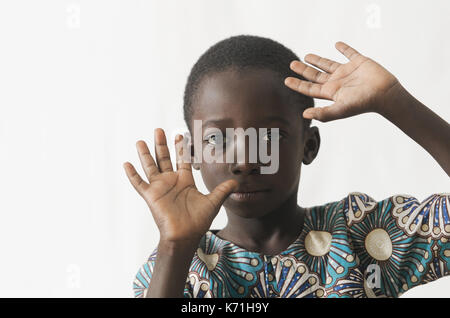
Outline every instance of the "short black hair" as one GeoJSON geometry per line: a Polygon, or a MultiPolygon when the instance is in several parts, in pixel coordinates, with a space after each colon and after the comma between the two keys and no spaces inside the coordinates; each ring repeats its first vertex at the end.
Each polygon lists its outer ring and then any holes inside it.
{"type": "MultiPolygon", "coordinates": [[[[293,60],[300,60],[296,54],[283,45],[271,39],[263,37],[248,35],[240,35],[227,38],[215,44],[202,54],[192,68],[188,78],[184,93],[184,119],[191,133],[191,119],[193,112],[193,102],[196,92],[205,76],[231,69],[241,70],[246,68],[267,69],[271,70],[280,76],[280,80],[284,80],[285,77],[292,76],[303,79],[305,79],[291,70],[289,66],[293,60]]],[[[293,91],[289,89],[290,98],[300,107],[301,115],[306,107],[314,107],[314,100],[310,97],[293,91]]],[[[311,120],[302,117],[304,121],[304,129],[310,126],[311,120]]]]}

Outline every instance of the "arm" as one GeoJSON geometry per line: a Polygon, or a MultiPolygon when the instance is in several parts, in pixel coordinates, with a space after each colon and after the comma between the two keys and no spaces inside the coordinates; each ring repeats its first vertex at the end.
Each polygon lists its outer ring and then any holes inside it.
{"type": "Polygon", "coordinates": [[[124,168],[129,181],[135,189],[147,203],[160,233],[160,241],[153,273],[149,272],[146,275],[152,278],[148,287],[147,297],[182,297],[188,271],[196,249],[203,235],[207,232],[225,200],[237,186],[237,180],[228,180],[221,183],[210,193],[205,195],[198,191],[195,185],[186,139],[179,135],[175,138],[176,158],[177,171],[173,170],[165,134],[162,129],[155,129],[155,144],[156,162],[153,158],[145,142],[139,140],[136,144],[142,166],[146,175],[148,182],[144,181],[136,171],[133,165],[129,163],[124,163],[124,168]]]}
{"type": "MultiPolygon", "coordinates": [[[[407,194],[398,194],[379,201],[362,192],[352,192],[342,201],[346,219],[348,232],[355,253],[360,261],[358,268],[364,273],[369,273],[365,280],[367,284],[363,289],[367,297],[397,297],[418,285],[425,284],[450,275],[450,226],[448,222],[449,211],[447,207],[450,197],[450,193],[435,193],[422,200],[407,194]]],[[[339,294],[345,290],[337,284],[334,291],[339,294]]]]}
{"type": "Polygon", "coordinates": [[[160,241],[156,260],[148,290],[145,297],[150,298],[178,298],[182,297],[189,268],[198,244],[194,243],[178,244],[167,243],[160,241]]]}
{"type": "Polygon", "coordinates": [[[448,123],[422,104],[406,91],[395,76],[373,60],[363,55],[344,43],[336,42],[336,48],[349,59],[349,63],[343,64],[312,54],[306,55],[305,60],[321,70],[314,68],[299,61],[293,61],[290,66],[292,70],[301,75],[309,81],[302,80],[292,77],[286,78],[285,83],[288,87],[298,92],[317,98],[333,100],[334,105],[306,109],[302,115],[306,118],[319,120],[323,122],[340,119],[368,112],[374,112],[378,113],[390,121],[430,153],[450,177],[450,127],[448,123]]]}
{"type": "Polygon", "coordinates": [[[450,124],[447,122],[416,99],[399,83],[388,92],[389,97],[386,104],[381,106],[378,110],[378,113],[387,119],[399,128],[406,134],[424,148],[439,164],[450,177],[450,124]]]}

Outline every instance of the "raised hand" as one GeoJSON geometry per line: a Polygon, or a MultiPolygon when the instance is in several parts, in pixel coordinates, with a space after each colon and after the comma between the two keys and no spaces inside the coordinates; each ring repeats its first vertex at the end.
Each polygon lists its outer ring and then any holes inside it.
{"type": "Polygon", "coordinates": [[[180,135],[176,135],[175,142],[177,161],[177,171],[174,171],[172,165],[164,131],[160,129],[155,129],[155,150],[157,163],[156,164],[145,142],[140,140],[136,144],[140,160],[148,181],[148,183],[141,178],[131,163],[125,162],[123,166],[131,183],[136,190],[144,199],[148,205],[160,232],[160,241],[179,243],[183,243],[187,241],[196,242],[207,232],[212,222],[226,198],[239,184],[234,180],[228,180],[218,185],[210,194],[204,195],[197,190],[194,181],[191,164],[183,152],[183,144],[187,141],[180,135]]]}
{"type": "Polygon", "coordinates": [[[285,85],[298,92],[315,98],[331,100],[335,103],[329,106],[308,108],[303,112],[303,116],[308,119],[314,119],[324,122],[348,117],[367,112],[377,112],[386,102],[395,87],[400,86],[398,80],[389,72],[379,64],[371,59],[361,54],[343,42],[337,42],[335,47],[350,60],[347,64],[343,64],[312,54],[305,55],[305,61],[320,69],[320,71],[300,61],[294,61],[289,65],[293,71],[304,77],[307,81],[292,77],[286,77],[285,85]]]}

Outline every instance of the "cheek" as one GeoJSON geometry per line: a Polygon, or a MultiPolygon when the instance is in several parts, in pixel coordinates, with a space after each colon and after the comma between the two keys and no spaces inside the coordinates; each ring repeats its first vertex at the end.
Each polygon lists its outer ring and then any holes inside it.
{"type": "Polygon", "coordinates": [[[302,140],[301,142],[300,136],[291,136],[286,139],[282,141],[280,141],[279,146],[279,151],[280,161],[283,161],[282,160],[286,162],[299,160],[300,158],[303,154],[303,150],[301,146],[300,147],[302,140]]]}
{"type": "Polygon", "coordinates": [[[200,170],[204,183],[208,190],[208,191],[212,191],[217,185],[226,180],[225,179],[225,178],[227,170],[227,165],[225,164],[209,164],[203,163],[200,168],[200,170]]]}
{"type": "Polygon", "coordinates": [[[282,147],[280,144],[279,167],[279,174],[284,178],[291,179],[292,177],[296,178],[301,169],[302,155],[302,151],[297,147],[283,145],[282,147]]]}

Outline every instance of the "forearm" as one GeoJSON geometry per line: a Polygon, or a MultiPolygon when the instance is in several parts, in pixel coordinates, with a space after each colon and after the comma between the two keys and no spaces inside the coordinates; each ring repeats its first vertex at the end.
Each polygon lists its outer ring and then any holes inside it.
{"type": "Polygon", "coordinates": [[[378,113],[390,121],[425,149],[439,164],[450,177],[450,126],[447,122],[416,99],[399,83],[389,91],[389,93],[385,103],[377,109],[378,113]]]}
{"type": "Polygon", "coordinates": [[[182,298],[187,277],[190,265],[198,245],[194,243],[178,244],[177,245],[160,242],[158,246],[157,256],[150,283],[145,297],[150,298],[182,298]]]}

